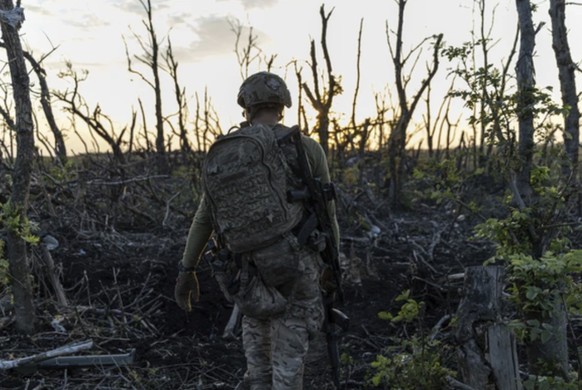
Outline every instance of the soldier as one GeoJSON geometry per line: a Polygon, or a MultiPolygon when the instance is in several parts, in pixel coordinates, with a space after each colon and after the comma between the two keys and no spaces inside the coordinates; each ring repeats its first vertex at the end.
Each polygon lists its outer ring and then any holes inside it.
{"type": "MultiPolygon", "coordinates": [[[[245,79],[240,88],[237,102],[244,110],[245,119],[239,132],[244,132],[246,127],[268,128],[274,135],[284,156],[284,175],[269,174],[270,180],[280,179],[278,183],[271,183],[263,188],[254,188],[260,180],[247,178],[237,183],[225,184],[226,177],[249,175],[246,171],[236,175],[230,174],[212,184],[212,174],[230,169],[242,169],[243,162],[224,160],[218,165],[207,159],[204,170],[205,191],[190,228],[185,250],[179,266],[180,270],[175,287],[175,300],[182,309],[191,311],[191,295],[197,300],[199,296],[199,287],[195,272],[206,243],[214,230],[233,252],[241,252],[242,266],[240,291],[232,296],[244,315],[242,322],[242,338],[247,364],[244,385],[252,390],[268,390],[302,389],[304,365],[310,338],[321,331],[324,315],[320,279],[324,266],[317,248],[317,231],[307,231],[310,239],[306,240],[305,223],[307,213],[301,201],[282,205],[287,219],[275,226],[279,219],[276,212],[271,212],[258,222],[248,222],[264,211],[263,198],[267,197],[265,188],[286,185],[287,189],[301,182],[296,163],[297,155],[292,147],[279,141],[290,130],[281,124],[284,107],[291,107],[291,97],[285,82],[277,75],[267,72],[260,72],[245,79]],[[267,235],[274,231],[276,237],[258,241],[256,231],[266,227],[261,234],[267,235]],[[265,309],[266,304],[282,301],[283,307],[265,309]],[[259,305],[259,309],[248,307],[248,297],[259,305]],[[238,236],[233,231],[236,224],[241,225],[238,236]],[[235,219],[244,216],[243,220],[229,221],[225,215],[235,219]],[[218,198],[229,195],[233,198],[222,201],[218,198]],[[248,208],[255,208],[250,212],[246,212],[248,208]]],[[[316,141],[301,135],[301,141],[313,175],[325,183],[331,182],[325,152],[316,141]]],[[[334,203],[330,200],[328,207],[335,243],[340,242],[334,203]]],[[[244,161],[254,159],[243,154],[244,161]]],[[[235,152],[230,152],[227,157],[231,159],[235,152]]]]}

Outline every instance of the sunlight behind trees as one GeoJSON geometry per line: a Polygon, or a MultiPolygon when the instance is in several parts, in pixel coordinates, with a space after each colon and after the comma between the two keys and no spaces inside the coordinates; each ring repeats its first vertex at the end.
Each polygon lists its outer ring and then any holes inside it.
{"type": "MultiPolygon", "coordinates": [[[[233,97],[241,81],[234,53],[234,36],[229,22],[238,20],[244,28],[245,35],[251,26],[257,37],[257,45],[265,57],[276,55],[273,69],[285,77],[290,84],[295,104],[298,96],[295,74],[289,63],[294,60],[307,71],[309,58],[309,39],[320,39],[319,5],[310,1],[287,2],[267,1],[263,2],[213,1],[198,1],[195,8],[187,1],[153,1],[155,27],[161,41],[172,40],[175,56],[180,66],[179,77],[190,103],[206,89],[225,129],[243,119],[233,97]]],[[[88,3],[53,2],[50,8],[37,1],[31,1],[26,6],[27,17],[34,29],[25,27],[23,39],[29,50],[37,57],[58,47],[43,63],[51,89],[63,89],[69,86],[56,75],[65,69],[65,61],[70,61],[77,71],[89,70],[87,80],[82,83],[80,92],[91,107],[98,105],[120,128],[131,122],[131,110],[137,109],[139,98],[148,112],[153,112],[153,97],[148,86],[127,71],[124,40],[133,54],[139,51],[132,34],[144,35],[143,13],[138,1],[88,3]]],[[[364,19],[362,46],[362,67],[357,115],[359,120],[376,115],[375,94],[381,94],[394,99],[394,76],[386,41],[386,24],[395,25],[397,7],[390,1],[380,3],[369,0],[353,5],[337,1],[326,1],[328,9],[335,7],[329,26],[329,46],[335,73],[340,78],[344,92],[336,97],[332,109],[339,123],[347,124],[350,118],[351,103],[355,87],[357,36],[360,19],[364,19]]],[[[471,39],[471,30],[479,29],[476,3],[464,1],[440,2],[419,0],[408,2],[404,33],[408,50],[419,44],[427,36],[444,33],[444,44],[458,46],[471,39]]],[[[487,3],[486,26],[491,29],[492,61],[499,62],[508,55],[516,28],[517,16],[513,4],[487,3]]],[[[538,84],[558,87],[557,74],[551,49],[551,38],[547,13],[542,5],[534,17],[546,23],[538,35],[535,56],[538,84]]],[[[450,86],[449,69],[455,65],[444,62],[431,87],[433,101],[441,100],[450,86]]],[[[176,111],[171,78],[162,74],[163,93],[167,116],[176,111]]],[[[416,65],[417,78],[410,81],[412,85],[420,82],[428,53],[426,49],[416,65]]],[[[567,21],[575,33],[577,26],[572,23],[581,13],[580,7],[570,7],[567,21]]],[[[84,151],[76,136],[69,132],[67,136],[71,149],[79,154],[84,151]]],[[[421,127],[424,107],[420,107],[412,121],[421,127]]],[[[286,117],[288,125],[296,121],[296,104],[286,117]]],[[[463,113],[462,103],[457,101],[452,107],[456,115],[463,113]]],[[[259,70],[263,65],[257,61],[253,65],[253,71],[259,70]]],[[[307,109],[310,120],[314,121],[315,113],[307,109]]],[[[423,137],[420,131],[415,137],[415,144],[423,137]]],[[[575,59],[578,47],[573,47],[575,59]]],[[[60,121],[69,124],[62,115],[60,121]]]]}

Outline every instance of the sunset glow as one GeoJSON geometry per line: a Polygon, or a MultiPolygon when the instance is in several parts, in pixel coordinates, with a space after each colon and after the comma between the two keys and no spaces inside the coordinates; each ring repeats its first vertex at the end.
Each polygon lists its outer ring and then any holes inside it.
{"type": "MultiPolygon", "coordinates": [[[[308,66],[310,38],[319,42],[321,32],[320,3],[309,0],[284,1],[280,0],[153,0],[154,22],[158,37],[165,51],[167,39],[171,39],[175,55],[179,63],[179,78],[188,98],[193,100],[196,93],[203,94],[206,87],[225,128],[242,119],[234,98],[242,77],[234,53],[235,36],[230,23],[238,21],[244,27],[242,39],[246,39],[249,26],[258,37],[258,45],[266,56],[277,55],[273,70],[287,79],[295,102],[297,98],[297,83],[290,61],[297,60],[303,67],[304,80],[311,81],[311,75],[308,66]]],[[[139,97],[148,109],[152,107],[153,95],[150,87],[138,77],[127,72],[125,41],[132,55],[141,55],[134,34],[146,39],[143,8],[138,0],[86,2],[51,1],[50,6],[39,0],[24,1],[26,20],[21,31],[25,46],[38,57],[56,48],[43,64],[47,68],[49,87],[64,90],[68,85],[56,76],[65,68],[65,62],[69,60],[77,71],[88,69],[89,77],[81,86],[81,94],[92,107],[99,104],[104,112],[122,125],[127,123],[139,97]]],[[[391,29],[397,22],[396,3],[391,1],[364,0],[357,2],[323,1],[327,11],[334,10],[329,22],[328,39],[334,74],[341,77],[344,93],[335,99],[333,109],[340,121],[349,119],[355,85],[357,38],[360,19],[364,19],[360,89],[356,114],[361,119],[375,115],[374,94],[385,91],[393,92],[393,70],[386,41],[386,22],[391,29]]],[[[443,32],[445,45],[459,45],[471,39],[471,29],[477,28],[478,19],[473,0],[410,0],[406,9],[404,46],[409,50],[429,36],[443,32]]],[[[517,17],[513,2],[500,2],[499,6],[487,10],[488,24],[494,18],[492,36],[497,43],[492,52],[497,62],[506,57],[516,30],[517,17]]],[[[552,50],[546,2],[541,3],[534,18],[546,23],[538,35],[536,66],[539,85],[557,85],[558,81],[552,50]]],[[[450,83],[447,70],[452,65],[443,61],[433,86],[434,100],[440,100],[450,83]]],[[[170,77],[163,76],[164,109],[169,116],[176,110],[170,77]]],[[[411,94],[423,75],[425,67],[422,58],[417,68],[419,75],[410,82],[411,94]]],[[[582,16],[582,7],[569,7],[569,22],[582,16]]],[[[582,47],[572,44],[574,61],[582,57],[582,47]]],[[[295,105],[287,115],[288,121],[295,120],[295,105]]],[[[256,61],[250,71],[260,71],[261,65],[256,61]]],[[[572,37],[577,36],[574,30],[581,28],[571,23],[572,37]]],[[[149,75],[148,69],[142,67],[143,74],[149,75]]]]}

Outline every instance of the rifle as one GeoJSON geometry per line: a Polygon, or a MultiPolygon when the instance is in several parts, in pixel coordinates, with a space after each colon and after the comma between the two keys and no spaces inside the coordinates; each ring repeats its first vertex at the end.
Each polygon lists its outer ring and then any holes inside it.
{"type": "Polygon", "coordinates": [[[325,320],[324,329],[326,336],[328,353],[330,360],[333,381],[336,389],[340,389],[339,355],[338,344],[338,327],[343,331],[347,331],[349,324],[349,318],[333,306],[336,299],[342,304],[344,299],[341,284],[341,272],[339,262],[339,256],[336,238],[333,233],[333,226],[328,210],[328,202],[336,198],[335,188],[332,183],[323,183],[313,176],[301,139],[301,133],[298,126],[294,126],[290,135],[296,148],[299,168],[306,188],[298,191],[289,191],[288,196],[290,201],[303,200],[311,214],[304,223],[298,234],[298,242],[305,242],[309,234],[315,229],[319,231],[325,243],[320,252],[323,262],[330,268],[333,274],[333,282],[331,288],[324,286],[324,292],[325,320]]]}
{"type": "Polygon", "coordinates": [[[311,214],[304,223],[300,230],[298,237],[298,242],[306,241],[303,232],[308,234],[315,229],[318,229],[325,241],[325,245],[320,253],[325,264],[331,268],[334,284],[333,291],[328,291],[328,295],[333,295],[340,303],[343,302],[343,293],[341,285],[341,271],[339,263],[339,256],[336,238],[333,233],[333,224],[328,212],[328,202],[336,199],[336,195],[335,188],[332,183],[322,183],[319,178],[315,178],[312,173],[306,153],[301,140],[301,133],[298,126],[293,126],[291,136],[297,151],[298,163],[302,178],[306,187],[302,190],[289,191],[287,195],[290,201],[303,200],[311,214]]]}

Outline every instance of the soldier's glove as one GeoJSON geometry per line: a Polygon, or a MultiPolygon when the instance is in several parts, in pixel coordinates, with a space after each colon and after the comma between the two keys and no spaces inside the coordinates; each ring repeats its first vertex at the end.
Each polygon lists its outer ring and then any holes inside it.
{"type": "Polygon", "coordinates": [[[189,312],[192,310],[191,300],[193,294],[195,302],[199,302],[200,292],[199,283],[195,271],[191,270],[189,271],[180,271],[177,278],[174,293],[176,302],[180,308],[189,312]]]}

